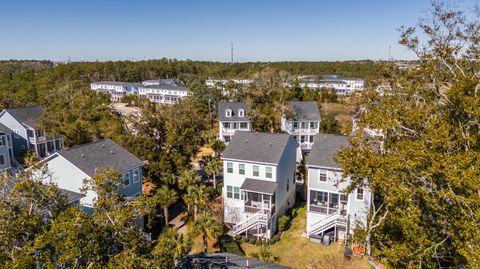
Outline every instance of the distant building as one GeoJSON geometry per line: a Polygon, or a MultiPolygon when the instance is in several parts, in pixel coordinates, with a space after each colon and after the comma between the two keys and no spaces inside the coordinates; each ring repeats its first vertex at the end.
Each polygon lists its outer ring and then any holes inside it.
{"type": "Polygon", "coordinates": [[[40,159],[48,156],[59,150],[63,149],[63,136],[59,135],[46,135],[44,130],[39,128],[40,122],[40,118],[44,112],[43,108],[39,106],[32,106],[34,107],[29,107],[6,109],[0,112],[0,122],[4,127],[6,133],[11,133],[11,152],[13,153],[13,157],[20,161],[21,152],[25,150],[33,150],[40,159]]]}
{"type": "Polygon", "coordinates": [[[101,82],[97,82],[91,83],[91,89],[96,91],[109,94],[112,101],[117,102],[121,101],[123,97],[133,94],[138,94],[138,88],[143,85],[140,83],[118,82],[112,81],[103,81],[101,82]]]}
{"type": "Polygon", "coordinates": [[[224,204],[224,221],[233,225],[231,235],[250,235],[269,240],[277,230],[277,221],[295,203],[295,189],[296,155],[297,145],[291,136],[284,134],[260,133],[237,131],[225,150],[222,154],[224,177],[223,196],[224,204]]]}
{"type": "Polygon", "coordinates": [[[339,164],[335,162],[334,157],[338,151],[349,146],[349,142],[345,136],[325,134],[318,134],[315,139],[306,164],[308,173],[307,216],[307,236],[314,240],[320,240],[324,234],[331,234],[338,238],[342,239],[346,238],[347,233],[352,233],[355,225],[356,221],[365,224],[372,197],[372,195],[368,189],[355,189],[352,193],[346,194],[343,190],[349,185],[349,180],[339,183],[343,176],[342,169],[339,164]]]}
{"type": "Polygon", "coordinates": [[[248,86],[253,83],[253,80],[249,79],[237,78],[232,78],[230,79],[209,79],[205,81],[206,86],[211,87],[216,87],[221,89],[229,82],[233,82],[242,86],[248,86]]]}
{"type": "MultiPolygon", "coordinates": [[[[92,178],[97,172],[99,168],[115,168],[120,174],[123,181],[123,186],[118,189],[118,193],[127,197],[134,197],[142,195],[142,172],[143,162],[125,149],[110,139],[105,139],[94,142],[85,144],[60,151],[52,155],[45,160],[53,181],[60,188],[76,193],[80,192],[83,185],[83,180],[87,178],[92,178]]],[[[79,204],[89,212],[97,196],[93,191],[88,191],[85,196],[80,199],[79,204]]]]}
{"type": "Polygon", "coordinates": [[[251,125],[250,118],[247,114],[247,110],[249,109],[249,105],[243,102],[221,102],[218,106],[219,132],[218,139],[228,144],[232,140],[234,133],[238,130],[247,131],[251,131],[251,125]]]}
{"type": "Polygon", "coordinates": [[[320,112],[316,102],[291,101],[286,103],[290,109],[292,115],[282,115],[281,127],[283,131],[287,132],[296,140],[300,147],[302,151],[309,151],[313,144],[314,137],[319,133],[320,119],[320,112]]]}
{"type": "Polygon", "coordinates": [[[170,79],[161,79],[157,80],[147,80],[140,83],[106,81],[91,83],[91,89],[100,92],[109,94],[112,102],[119,102],[124,97],[132,94],[147,98],[152,102],[164,104],[174,104],[178,101],[187,97],[189,93],[188,89],[182,86],[178,86],[174,80],[170,79]]]}
{"type": "Polygon", "coordinates": [[[327,75],[320,78],[316,76],[299,76],[299,87],[306,87],[312,89],[319,89],[323,88],[330,89],[334,89],[337,95],[349,95],[355,92],[362,91],[366,88],[366,83],[364,79],[358,78],[346,78],[340,77],[336,75],[327,75]]]}

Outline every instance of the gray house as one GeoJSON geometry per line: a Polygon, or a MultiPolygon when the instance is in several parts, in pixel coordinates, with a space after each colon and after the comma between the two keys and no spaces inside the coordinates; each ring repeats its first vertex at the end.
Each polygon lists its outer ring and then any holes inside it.
{"type": "Polygon", "coordinates": [[[0,172],[2,171],[9,170],[11,167],[13,155],[11,130],[7,127],[0,123],[0,172]]]}
{"type": "Polygon", "coordinates": [[[306,229],[308,237],[314,240],[321,238],[324,234],[329,233],[333,234],[336,238],[345,239],[347,235],[352,233],[354,226],[358,223],[366,224],[367,216],[372,196],[370,190],[359,188],[350,193],[343,192],[349,184],[349,178],[343,178],[342,169],[340,165],[335,161],[335,155],[342,149],[349,146],[347,137],[339,135],[323,134],[319,134],[315,137],[313,146],[306,164],[308,171],[307,217],[307,225],[306,229]]]}
{"type": "Polygon", "coordinates": [[[12,133],[11,137],[12,143],[13,157],[19,160],[22,151],[30,149],[34,151],[39,158],[41,159],[50,155],[58,150],[63,149],[63,137],[60,135],[47,136],[44,130],[38,128],[40,122],[39,121],[44,111],[41,106],[32,106],[34,107],[29,107],[6,109],[0,112],[0,123],[10,130],[12,133]]]}
{"type": "MultiPolygon", "coordinates": [[[[61,188],[73,192],[79,192],[83,185],[83,180],[94,176],[99,168],[114,168],[119,172],[123,180],[123,186],[118,189],[118,193],[127,197],[134,197],[142,195],[142,170],[143,162],[118,144],[110,139],[104,139],[97,141],[59,151],[45,159],[47,165],[53,181],[61,188]]],[[[87,209],[92,207],[97,195],[92,191],[88,191],[80,200],[80,204],[87,209]]]]}
{"type": "Polygon", "coordinates": [[[219,132],[218,139],[228,144],[232,140],[234,133],[238,130],[247,131],[251,131],[251,125],[250,118],[247,114],[247,110],[249,109],[249,105],[244,102],[220,102],[218,106],[219,132]]]}

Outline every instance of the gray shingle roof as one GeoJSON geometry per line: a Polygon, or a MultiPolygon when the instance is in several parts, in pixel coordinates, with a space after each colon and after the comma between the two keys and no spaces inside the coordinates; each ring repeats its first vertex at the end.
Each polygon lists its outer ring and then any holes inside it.
{"type": "Polygon", "coordinates": [[[143,162],[138,158],[122,147],[111,139],[105,139],[59,151],[58,154],[66,159],[88,175],[92,177],[95,173],[97,168],[104,167],[111,167],[121,172],[143,165],[143,162]]]}
{"type": "Polygon", "coordinates": [[[307,161],[307,165],[314,166],[328,167],[335,168],[342,168],[339,164],[334,161],[334,157],[338,151],[350,145],[348,141],[346,136],[339,135],[325,134],[320,133],[314,137],[314,143],[308,157],[307,161]]]}
{"type": "Polygon", "coordinates": [[[237,255],[229,253],[210,253],[208,254],[202,254],[190,255],[184,256],[176,266],[177,269],[192,268],[219,268],[242,269],[252,268],[261,269],[287,269],[290,267],[287,267],[275,264],[264,262],[258,260],[237,255]]]}
{"type": "Polygon", "coordinates": [[[177,86],[177,84],[175,80],[173,79],[158,79],[154,80],[148,80],[142,81],[142,84],[149,84],[166,85],[177,86]]]}
{"type": "Polygon", "coordinates": [[[238,131],[237,129],[232,139],[222,154],[222,159],[231,159],[265,163],[278,164],[282,156],[289,141],[294,144],[293,138],[286,134],[259,133],[243,131],[238,131]]]}
{"type": "Polygon", "coordinates": [[[244,102],[220,102],[218,106],[218,115],[219,121],[250,121],[250,117],[248,116],[247,115],[247,110],[250,108],[248,104],[244,102]],[[245,116],[243,117],[239,117],[238,114],[239,109],[243,109],[245,112],[245,116]],[[232,111],[232,116],[230,117],[226,117],[226,113],[225,113],[227,109],[231,109],[232,111]]]}
{"type": "Polygon", "coordinates": [[[320,113],[316,102],[311,101],[307,102],[299,101],[291,101],[286,103],[291,107],[293,113],[292,117],[288,120],[303,121],[320,121],[320,113]]]}
{"type": "Polygon", "coordinates": [[[249,178],[246,178],[243,183],[240,189],[255,192],[264,193],[273,195],[275,192],[277,184],[276,182],[262,180],[258,180],[249,178]]]}
{"type": "Polygon", "coordinates": [[[39,120],[42,115],[44,111],[42,107],[40,106],[33,106],[31,107],[16,108],[6,109],[6,110],[9,114],[19,122],[27,125],[31,127],[35,127],[39,124],[39,120]]]}

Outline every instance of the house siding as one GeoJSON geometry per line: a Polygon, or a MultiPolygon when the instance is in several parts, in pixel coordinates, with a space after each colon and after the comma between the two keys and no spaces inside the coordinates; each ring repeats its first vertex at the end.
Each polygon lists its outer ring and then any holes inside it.
{"type": "Polygon", "coordinates": [[[9,141],[10,139],[10,135],[8,134],[2,134],[4,135],[0,135],[0,139],[2,139],[6,142],[2,145],[0,145],[0,155],[3,155],[4,161],[4,165],[0,164],[0,171],[2,171],[11,168],[10,149],[9,151],[10,146],[9,146],[11,142],[9,141]]]}
{"type": "Polygon", "coordinates": [[[11,129],[13,132],[11,136],[12,140],[12,147],[14,156],[16,159],[20,159],[21,153],[23,150],[27,150],[29,147],[28,140],[27,129],[7,112],[4,110],[0,115],[0,123],[1,123],[11,129]]]}

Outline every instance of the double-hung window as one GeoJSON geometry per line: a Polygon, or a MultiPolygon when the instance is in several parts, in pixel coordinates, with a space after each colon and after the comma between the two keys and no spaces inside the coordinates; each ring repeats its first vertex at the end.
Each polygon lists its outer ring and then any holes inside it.
{"type": "Polygon", "coordinates": [[[140,179],[140,177],[139,168],[138,168],[134,170],[133,173],[133,183],[138,183],[140,179]]]}
{"type": "Polygon", "coordinates": [[[227,186],[227,198],[233,198],[233,187],[231,186],[227,186]]]}
{"type": "Polygon", "coordinates": [[[364,198],[364,190],[362,188],[358,188],[357,190],[356,197],[357,200],[363,200],[364,198]]]}
{"type": "Polygon", "coordinates": [[[259,166],[255,165],[253,165],[253,176],[258,177],[259,177],[259,166]]]}
{"type": "Polygon", "coordinates": [[[271,179],[273,175],[272,174],[272,167],[266,167],[265,170],[265,174],[266,178],[270,178],[271,179]]]}
{"type": "Polygon", "coordinates": [[[233,173],[233,163],[229,162],[227,162],[227,173],[233,173]]]}
{"type": "Polygon", "coordinates": [[[227,186],[227,198],[231,198],[239,200],[240,198],[240,188],[238,187],[231,186],[227,186]]]}
{"type": "Polygon", "coordinates": [[[326,172],[320,171],[319,176],[319,181],[324,182],[328,181],[327,180],[327,176],[326,172]]]}
{"type": "Polygon", "coordinates": [[[239,164],[239,174],[241,175],[245,175],[245,164],[239,164]]]}
{"type": "Polygon", "coordinates": [[[123,182],[124,186],[126,186],[130,185],[130,173],[128,172],[126,173],[124,173],[123,176],[123,182]]]}

